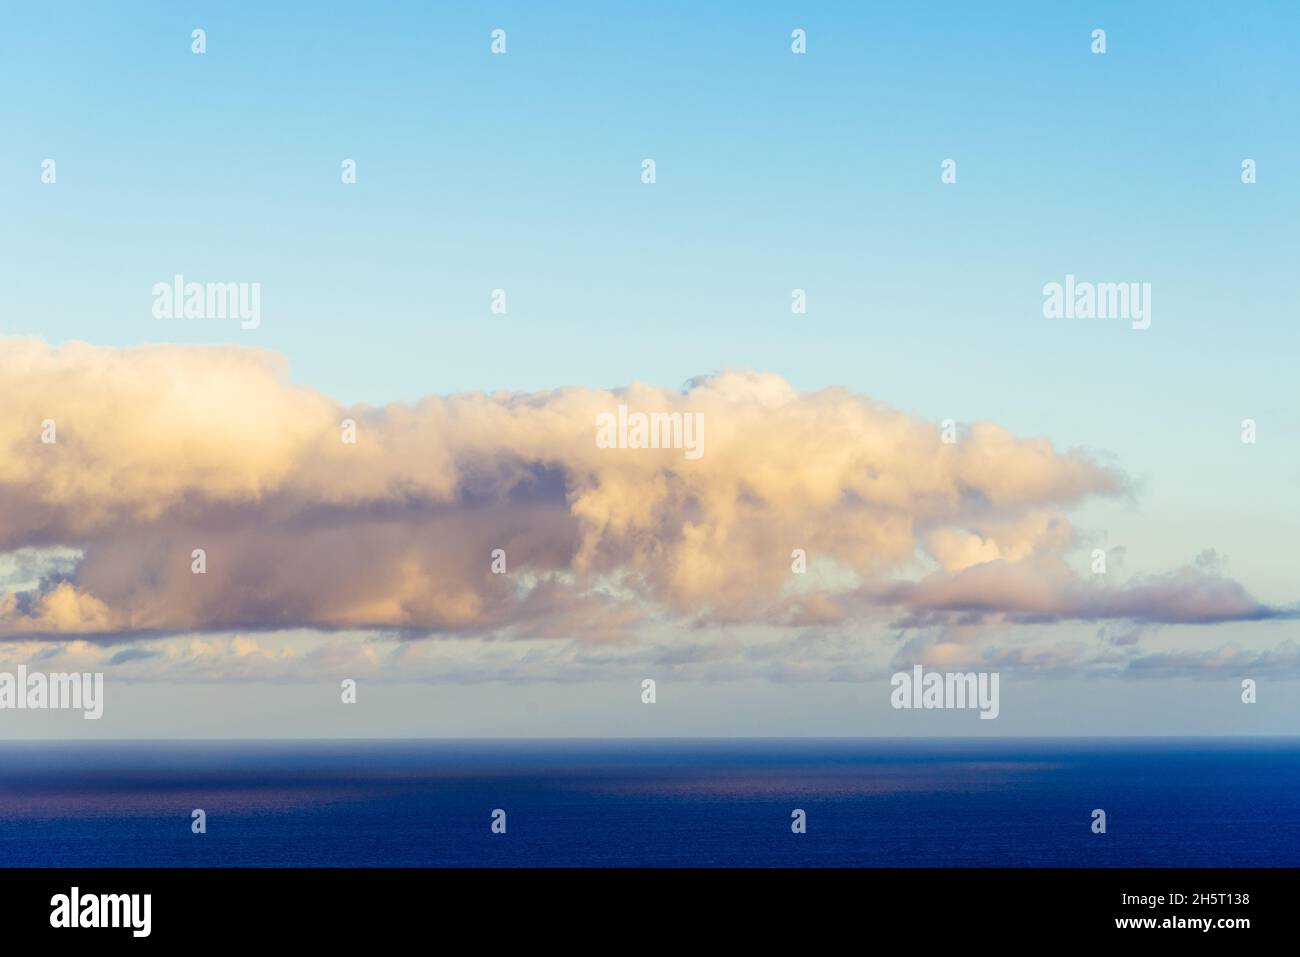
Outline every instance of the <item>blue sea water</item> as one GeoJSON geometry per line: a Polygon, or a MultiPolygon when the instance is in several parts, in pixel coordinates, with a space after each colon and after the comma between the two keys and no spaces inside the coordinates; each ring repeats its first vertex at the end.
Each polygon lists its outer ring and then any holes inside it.
{"type": "Polygon", "coordinates": [[[0,743],[0,865],[13,866],[1300,866],[1300,739],[908,740],[671,740],[0,743]],[[207,834],[191,834],[191,810],[206,810],[207,834]],[[507,834],[490,833],[491,812],[507,811],[507,834]],[[807,834],[791,833],[791,810],[807,813],[807,834]],[[1107,834],[1091,833],[1094,808],[1107,811],[1107,834]]]}

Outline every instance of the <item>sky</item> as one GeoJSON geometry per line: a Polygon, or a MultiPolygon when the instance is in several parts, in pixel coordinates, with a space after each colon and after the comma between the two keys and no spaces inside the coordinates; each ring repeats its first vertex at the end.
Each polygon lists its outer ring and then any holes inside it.
{"type": "Polygon", "coordinates": [[[620,735],[1195,734],[1293,733],[1300,724],[1300,646],[1294,554],[1300,462],[1294,386],[1300,82],[1295,5],[965,4],[317,4],[308,11],[248,4],[57,4],[9,8],[0,38],[0,634],[0,666],[104,671],[106,716],[0,711],[0,737],[620,735]],[[891,709],[888,677],[911,664],[1002,673],[1000,718],[891,709]],[[597,447],[594,420],[619,406],[704,415],[705,454],[597,447]],[[1044,318],[1043,286],[1066,279],[1151,284],[1151,323],[1044,318]],[[179,274],[192,281],[260,284],[260,322],[157,317],[154,288],[179,274]],[[1260,681],[1259,703],[1241,704],[1241,679],[1260,681]],[[341,679],[359,681],[357,705],[340,704],[341,679]],[[791,572],[792,549],[807,550],[808,573],[791,572]],[[211,568],[192,574],[194,547],[205,547],[211,568]],[[654,707],[640,701],[644,678],[658,681],[654,707]],[[509,571],[493,576],[488,555],[500,547],[509,571]],[[339,440],[342,420],[357,422],[356,445],[339,440]]]}

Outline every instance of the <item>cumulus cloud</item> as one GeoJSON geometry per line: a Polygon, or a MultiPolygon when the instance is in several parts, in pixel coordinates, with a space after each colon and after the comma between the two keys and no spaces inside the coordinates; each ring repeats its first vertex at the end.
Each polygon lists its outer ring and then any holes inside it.
{"type": "Polygon", "coordinates": [[[5,338],[0,356],[0,551],[29,579],[32,554],[53,556],[37,584],[0,586],[0,636],[96,636],[293,629],[386,631],[398,636],[430,634],[560,638],[596,643],[619,641],[646,620],[795,626],[839,622],[874,613],[912,617],[999,614],[1031,620],[1123,618],[1141,622],[1207,622],[1268,617],[1272,613],[1214,567],[1199,566],[1115,587],[1088,583],[1071,571],[1064,556],[1077,540],[1067,510],[1090,497],[1126,495],[1125,477],[1078,451],[1058,450],[1045,438],[1018,438],[994,423],[974,422],[950,445],[933,424],[840,388],[800,394],[775,375],[737,370],[693,381],[684,391],[637,384],[615,390],[568,388],[534,394],[460,394],[377,408],[351,407],[289,381],[283,360],[269,352],[235,347],[154,346],[126,349],[5,338]],[[596,420],[622,405],[634,411],[702,415],[705,453],[695,460],[679,449],[600,448],[596,420]],[[809,575],[791,576],[791,552],[798,547],[809,555],[809,575]],[[504,550],[508,574],[492,574],[492,550],[504,550]],[[191,573],[191,552],[206,552],[206,574],[191,573]],[[340,440],[345,419],[356,421],[356,444],[340,440]],[[58,441],[41,442],[44,421],[52,420],[58,441]]]}

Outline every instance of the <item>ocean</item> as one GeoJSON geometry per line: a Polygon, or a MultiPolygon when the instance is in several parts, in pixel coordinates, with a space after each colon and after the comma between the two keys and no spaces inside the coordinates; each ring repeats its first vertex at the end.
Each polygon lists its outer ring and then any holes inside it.
{"type": "Polygon", "coordinates": [[[0,864],[25,867],[246,866],[404,867],[741,866],[759,867],[1300,866],[1300,738],[1229,739],[735,739],[490,741],[0,742],[0,864]],[[192,810],[205,810],[206,834],[191,833],[192,810]],[[806,812],[806,834],[792,833],[792,811],[806,812]],[[1106,812],[1106,834],[1092,833],[1094,808],[1106,812]],[[505,834],[491,832],[495,810],[505,811],[505,834]]]}

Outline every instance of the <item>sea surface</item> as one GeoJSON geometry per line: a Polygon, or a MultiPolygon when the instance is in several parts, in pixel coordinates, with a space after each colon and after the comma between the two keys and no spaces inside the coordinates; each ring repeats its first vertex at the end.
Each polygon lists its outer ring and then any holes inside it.
{"type": "Polygon", "coordinates": [[[927,866],[1300,866],[1300,739],[798,739],[664,740],[0,743],[0,866],[461,866],[927,866]],[[192,810],[206,811],[206,834],[191,833],[192,810]],[[791,833],[793,810],[806,811],[807,833],[791,833]],[[506,834],[491,833],[492,812],[506,811],[506,834]],[[1106,811],[1106,834],[1092,833],[1092,811],[1106,811]]]}

